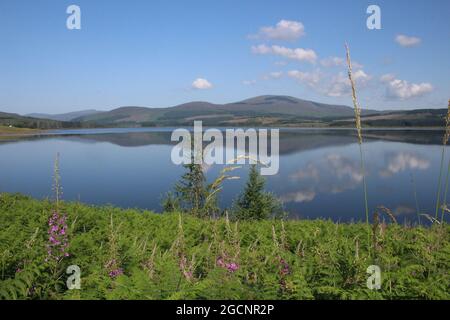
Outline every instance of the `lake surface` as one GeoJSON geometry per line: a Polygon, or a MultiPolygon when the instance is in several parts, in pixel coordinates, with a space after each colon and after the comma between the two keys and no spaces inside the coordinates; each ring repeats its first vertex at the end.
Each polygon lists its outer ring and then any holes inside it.
{"type": "MultiPolygon", "coordinates": [[[[134,207],[161,211],[161,199],[166,192],[172,189],[185,170],[182,166],[173,164],[170,157],[172,148],[177,142],[170,142],[171,128],[151,128],[147,129],[101,129],[54,131],[48,134],[12,141],[0,141],[0,192],[20,192],[38,198],[52,197],[52,178],[55,153],[60,152],[60,171],[62,179],[64,200],[77,200],[92,204],[111,204],[125,208],[134,207]]],[[[280,129],[280,167],[277,175],[267,177],[266,189],[281,198],[291,218],[330,218],[336,221],[364,220],[364,207],[358,143],[354,130],[306,129],[280,129]]],[[[379,204],[391,209],[400,221],[417,221],[417,212],[434,214],[442,144],[442,130],[366,130],[364,134],[364,155],[366,163],[369,204],[372,213],[379,204]]],[[[223,207],[229,206],[234,198],[241,192],[246,181],[249,164],[234,172],[242,179],[226,181],[219,201],[223,207]]],[[[222,165],[214,165],[205,169],[208,180],[212,181],[219,175],[222,165]]],[[[449,161],[446,156],[445,167],[449,161]]]]}

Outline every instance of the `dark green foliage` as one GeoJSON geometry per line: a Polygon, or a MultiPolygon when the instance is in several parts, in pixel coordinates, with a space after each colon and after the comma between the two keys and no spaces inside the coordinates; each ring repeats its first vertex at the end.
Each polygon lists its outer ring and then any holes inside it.
{"type": "Polygon", "coordinates": [[[192,163],[183,166],[188,170],[182,177],[175,187],[176,192],[179,200],[181,204],[181,208],[195,216],[199,217],[203,217],[207,215],[204,209],[205,200],[207,196],[207,191],[205,185],[206,180],[201,165],[193,163],[193,160],[192,163]]]}
{"type": "Polygon", "coordinates": [[[179,198],[172,193],[173,192],[168,192],[164,198],[163,199],[162,203],[163,211],[166,212],[173,212],[181,210],[179,198]]]}
{"type": "Polygon", "coordinates": [[[283,211],[281,202],[272,194],[264,191],[265,181],[263,177],[259,173],[256,165],[252,165],[250,169],[248,180],[245,189],[234,204],[233,211],[233,215],[236,219],[243,220],[247,220],[251,219],[258,220],[274,217],[283,217],[283,211]]]}

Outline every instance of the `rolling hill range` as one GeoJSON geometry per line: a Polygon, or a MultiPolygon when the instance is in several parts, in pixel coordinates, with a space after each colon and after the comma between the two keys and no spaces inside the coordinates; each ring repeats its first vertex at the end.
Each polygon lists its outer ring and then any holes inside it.
{"type": "MultiPolygon", "coordinates": [[[[373,115],[367,115],[361,117],[362,124],[368,127],[415,127],[413,126],[421,127],[425,126],[436,127],[443,127],[447,110],[448,109],[415,109],[417,110],[394,111],[388,111],[373,115]]],[[[354,121],[353,117],[348,119],[334,120],[329,122],[328,125],[331,126],[336,127],[353,125],[354,121]]]]}
{"type": "MultiPolygon", "coordinates": [[[[194,120],[202,120],[204,126],[269,126],[292,127],[352,127],[354,123],[354,111],[352,107],[341,105],[333,105],[304,100],[288,96],[266,95],[226,104],[215,104],[207,102],[191,102],[167,108],[153,108],[129,106],[106,111],[86,110],[57,115],[41,114],[32,114],[25,116],[7,113],[0,113],[0,125],[9,125],[41,129],[68,128],[119,127],[179,126],[192,126],[194,120]]],[[[443,126],[443,119],[448,109],[423,109],[396,111],[381,111],[362,109],[362,122],[364,126],[381,127],[423,127],[428,126],[439,127],[443,126]]]]}
{"type": "Polygon", "coordinates": [[[85,110],[73,112],[58,114],[33,113],[25,115],[25,116],[34,118],[43,119],[47,119],[61,121],[72,121],[77,118],[84,116],[92,115],[97,114],[103,112],[91,109],[89,110],[85,110]]]}
{"type": "MultiPolygon", "coordinates": [[[[156,126],[191,125],[194,120],[202,120],[205,125],[227,126],[232,125],[295,125],[301,123],[313,123],[352,117],[354,113],[353,108],[346,106],[324,104],[286,96],[261,96],[238,102],[226,104],[214,104],[206,102],[192,102],[168,108],[123,107],[107,112],[79,117],[73,120],[78,122],[89,123],[96,123],[100,125],[125,125],[156,126]]],[[[375,115],[380,113],[374,110],[365,110],[364,115],[375,115]]]]}
{"type": "Polygon", "coordinates": [[[44,129],[74,128],[80,126],[80,123],[59,121],[48,119],[40,119],[31,117],[23,116],[17,114],[11,113],[0,112],[0,126],[12,126],[18,128],[44,129]]]}

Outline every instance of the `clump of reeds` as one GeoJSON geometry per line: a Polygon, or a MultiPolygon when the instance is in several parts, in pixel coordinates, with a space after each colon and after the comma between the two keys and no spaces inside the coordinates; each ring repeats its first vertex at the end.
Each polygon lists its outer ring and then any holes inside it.
{"type": "Polygon", "coordinates": [[[363,143],[361,121],[361,109],[358,102],[356,92],[356,88],[352,73],[352,67],[349,48],[347,44],[345,44],[346,52],[346,57],[348,68],[348,75],[351,86],[352,99],[354,107],[355,117],[355,124],[357,132],[359,148],[360,152],[361,170],[363,178],[364,197],[365,207],[366,224],[369,225],[369,212],[368,207],[367,192],[365,168],[363,153],[362,147],[363,143]]]}

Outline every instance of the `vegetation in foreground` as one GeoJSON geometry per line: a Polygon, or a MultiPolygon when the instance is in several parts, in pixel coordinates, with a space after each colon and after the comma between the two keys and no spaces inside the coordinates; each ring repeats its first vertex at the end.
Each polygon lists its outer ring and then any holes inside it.
{"type": "Polygon", "coordinates": [[[53,202],[34,200],[23,195],[1,194],[0,199],[0,277],[0,296],[5,299],[273,299],[450,299],[449,284],[450,255],[449,228],[447,224],[434,224],[429,228],[386,224],[376,219],[370,228],[371,238],[367,239],[367,226],[363,224],[340,224],[322,220],[305,221],[259,220],[236,222],[226,219],[203,219],[179,213],[156,214],[146,211],[117,209],[112,207],[94,207],[81,204],[59,202],[57,211],[53,202]],[[81,290],[67,290],[65,269],[71,265],[78,265],[81,270],[81,290]],[[366,272],[368,265],[379,265],[382,272],[381,290],[369,290],[366,285],[369,276],[366,272]]]}

